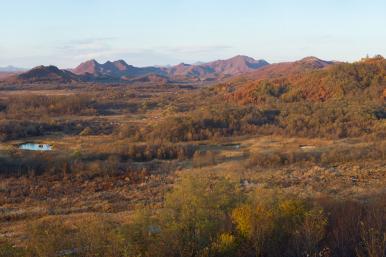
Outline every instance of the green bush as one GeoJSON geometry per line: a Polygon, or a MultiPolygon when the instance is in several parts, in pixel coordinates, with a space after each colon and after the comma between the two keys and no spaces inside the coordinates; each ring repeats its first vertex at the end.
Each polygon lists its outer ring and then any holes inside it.
{"type": "Polygon", "coordinates": [[[25,254],[27,254],[24,250],[24,249],[17,247],[14,246],[8,242],[0,241],[0,257],[21,257],[28,256],[25,254]]]}

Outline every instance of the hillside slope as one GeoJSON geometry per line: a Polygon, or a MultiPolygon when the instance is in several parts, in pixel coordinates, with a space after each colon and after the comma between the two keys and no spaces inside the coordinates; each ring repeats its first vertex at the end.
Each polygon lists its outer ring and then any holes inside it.
{"type": "Polygon", "coordinates": [[[64,83],[77,82],[82,80],[82,78],[70,72],[65,70],[61,70],[55,66],[39,66],[32,69],[24,73],[12,76],[6,79],[7,82],[18,83],[25,83],[46,82],[57,82],[64,83]]]}
{"type": "Polygon", "coordinates": [[[386,62],[383,57],[379,56],[350,64],[348,63],[340,63],[333,65],[323,62],[303,63],[304,60],[290,64],[279,64],[274,67],[272,65],[259,71],[231,81],[229,83],[220,85],[221,90],[226,90],[225,94],[227,98],[243,104],[251,103],[258,104],[275,101],[289,102],[301,100],[324,101],[331,99],[337,99],[345,97],[382,98],[385,87],[386,79],[386,62]],[[301,69],[306,64],[309,68],[301,69]]]}

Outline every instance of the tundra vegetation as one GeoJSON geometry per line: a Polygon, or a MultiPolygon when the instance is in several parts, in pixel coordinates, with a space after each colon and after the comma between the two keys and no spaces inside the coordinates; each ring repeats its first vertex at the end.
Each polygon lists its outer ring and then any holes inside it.
{"type": "Polygon", "coordinates": [[[335,64],[319,70],[312,70],[270,78],[258,79],[241,76],[210,85],[173,83],[110,84],[106,83],[38,84],[0,85],[0,256],[50,257],[59,256],[121,257],[148,256],[225,256],[313,256],[382,257],[386,255],[386,164],[385,81],[386,62],[381,56],[350,64],[335,64]],[[51,144],[54,151],[38,152],[21,150],[17,146],[27,142],[51,144]]]}

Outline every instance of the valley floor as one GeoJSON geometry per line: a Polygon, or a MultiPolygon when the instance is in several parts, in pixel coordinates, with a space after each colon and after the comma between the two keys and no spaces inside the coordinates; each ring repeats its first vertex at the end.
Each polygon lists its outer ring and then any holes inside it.
{"type": "MultiPolygon", "coordinates": [[[[386,159],[368,160],[330,161],[326,163],[312,161],[311,159],[282,165],[273,160],[269,163],[256,163],[252,156],[259,156],[263,154],[298,153],[308,154],[326,152],[341,148],[354,150],[370,145],[362,139],[329,140],[300,138],[288,138],[276,136],[262,136],[260,137],[241,137],[219,143],[201,142],[200,149],[213,154],[209,156],[202,156],[187,160],[155,160],[144,163],[130,163],[139,167],[135,172],[129,171],[114,175],[92,174],[45,174],[3,178],[0,183],[0,229],[1,237],[11,239],[23,244],[26,226],[30,223],[44,217],[60,217],[64,220],[71,220],[98,213],[117,218],[128,223],[131,211],[146,205],[155,208],[161,207],[164,196],[179,175],[199,170],[208,173],[213,172],[237,182],[246,193],[258,190],[266,190],[286,195],[291,195],[301,198],[365,199],[383,192],[386,187],[386,159]],[[153,171],[141,174],[141,166],[152,165],[159,167],[153,171]]],[[[73,137],[62,137],[59,149],[63,151],[70,150],[74,140],[87,151],[87,146],[92,147],[92,143],[102,139],[106,145],[112,139],[89,136],[81,139],[73,137]]],[[[6,148],[14,147],[12,141],[6,148]]],[[[44,142],[52,142],[48,139],[44,142]]]]}

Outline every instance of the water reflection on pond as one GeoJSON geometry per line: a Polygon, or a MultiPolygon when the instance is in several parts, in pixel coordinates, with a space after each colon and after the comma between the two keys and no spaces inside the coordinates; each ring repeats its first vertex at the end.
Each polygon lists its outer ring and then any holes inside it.
{"type": "Polygon", "coordinates": [[[48,144],[44,144],[30,143],[27,143],[19,145],[19,149],[25,150],[36,151],[50,151],[52,150],[52,146],[48,144]]]}

